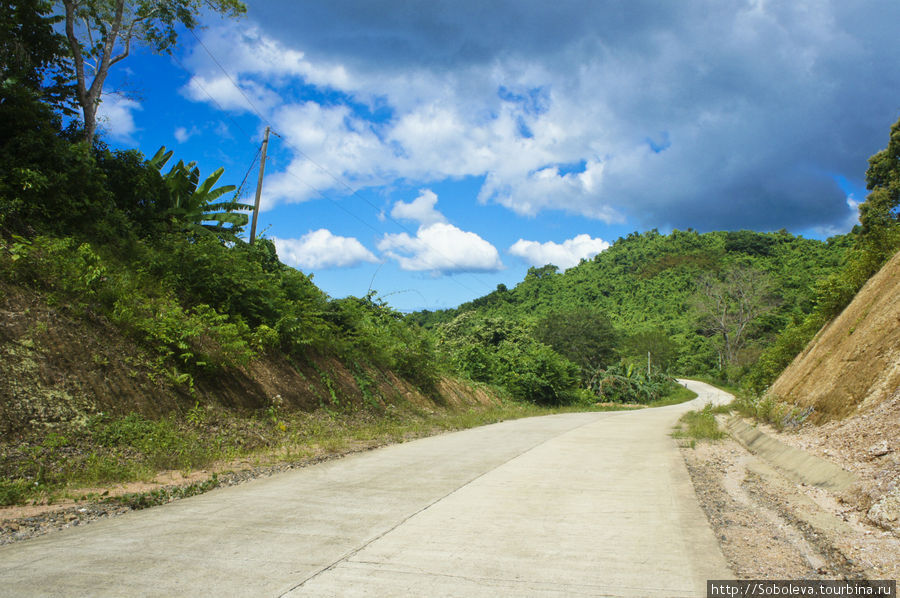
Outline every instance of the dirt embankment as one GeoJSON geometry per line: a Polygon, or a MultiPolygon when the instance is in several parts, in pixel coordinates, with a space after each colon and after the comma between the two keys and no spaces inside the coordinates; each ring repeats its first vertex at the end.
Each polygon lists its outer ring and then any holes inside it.
{"type": "Polygon", "coordinates": [[[858,482],[855,488],[840,498],[860,512],[871,522],[900,534],[900,253],[898,253],[863,287],[848,307],[822,330],[775,382],[770,391],[778,400],[813,409],[811,421],[820,425],[807,424],[778,435],[782,441],[838,464],[857,476],[858,482]]]}
{"type": "Polygon", "coordinates": [[[900,252],[869,280],[846,309],[819,332],[813,340],[773,384],[770,391],[781,400],[804,407],[813,407],[820,420],[840,418],[872,409],[882,402],[890,399],[900,386],[900,252]]]}
{"type": "Polygon", "coordinates": [[[750,453],[732,438],[717,442],[697,444],[696,449],[682,449],[698,498],[719,541],[720,547],[735,576],[742,579],[900,579],[900,537],[868,521],[865,513],[825,489],[793,481],[765,461],[750,453]]]}
{"type": "Polygon", "coordinates": [[[171,373],[155,364],[155,356],[124,335],[101,317],[75,317],[66,308],[49,304],[41,294],[19,287],[0,283],[0,360],[5,374],[0,377],[0,437],[10,437],[30,428],[82,420],[88,415],[101,412],[120,415],[136,412],[151,418],[174,412],[187,412],[196,402],[242,411],[265,410],[278,395],[279,407],[312,411],[322,406],[345,409],[363,405],[406,403],[421,408],[493,404],[497,399],[446,379],[432,392],[426,393],[392,373],[313,354],[293,360],[279,353],[261,356],[247,366],[204,375],[195,373],[193,394],[185,383],[177,381],[177,370],[171,373]]]}
{"type": "Polygon", "coordinates": [[[800,482],[730,439],[721,443],[700,445],[696,451],[685,450],[685,458],[699,497],[735,574],[741,578],[849,578],[894,579],[900,578],[900,252],[856,295],[854,301],[835,319],[826,325],[770,388],[775,400],[813,410],[804,423],[778,431],[764,424],[753,424],[772,439],[824,459],[850,473],[855,481],[848,489],[826,488],[800,482]]]}

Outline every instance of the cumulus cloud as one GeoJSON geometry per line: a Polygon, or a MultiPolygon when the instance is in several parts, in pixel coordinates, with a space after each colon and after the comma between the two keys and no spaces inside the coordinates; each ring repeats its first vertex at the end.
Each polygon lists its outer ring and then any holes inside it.
{"type": "Polygon", "coordinates": [[[404,271],[430,271],[436,275],[465,272],[495,272],[503,268],[497,249],[477,234],[464,231],[448,223],[438,222],[427,226],[420,227],[415,238],[406,233],[385,235],[378,245],[378,249],[397,262],[404,271]]]}
{"type": "Polygon", "coordinates": [[[367,262],[377,262],[378,258],[366,248],[355,238],[336,236],[326,229],[320,229],[310,232],[298,239],[289,239],[273,238],[279,258],[287,264],[295,266],[308,270],[315,270],[329,268],[351,267],[367,262]]]}
{"type": "Polygon", "coordinates": [[[541,266],[552,264],[563,269],[567,269],[576,265],[583,259],[589,259],[608,248],[610,244],[600,238],[592,238],[587,234],[581,234],[560,244],[551,241],[542,243],[520,239],[509,248],[509,253],[521,258],[532,266],[541,266]]]}
{"type": "Polygon", "coordinates": [[[134,100],[115,93],[108,94],[104,93],[97,111],[97,119],[106,133],[115,140],[126,142],[133,142],[132,136],[138,130],[134,119],[133,111],[142,109],[140,103],[134,100]]]}
{"type": "MultiPolygon", "coordinates": [[[[611,223],[626,221],[664,228],[799,228],[843,226],[847,214],[845,195],[834,182],[834,174],[861,180],[866,157],[884,145],[887,128],[897,117],[896,92],[900,76],[885,48],[897,48],[893,23],[900,21],[900,5],[887,0],[874,0],[864,12],[841,0],[778,3],[742,0],[697,0],[661,4],[648,0],[574,0],[561,5],[538,0],[458,0],[391,7],[369,0],[309,0],[300,12],[292,1],[273,0],[251,6],[248,25],[206,29],[203,40],[229,68],[246,94],[315,165],[301,156],[274,177],[267,203],[302,201],[312,195],[291,181],[298,177],[319,189],[339,189],[335,175],[359,188],[384,185],[398,179],[424,186],[453,177],[484,177],[479,199],[530,217],[554,209],[611,223]]],[[[185,92],[192,98],[209,102],[198,86],[209,87],[227,110],[245,111],[247,102],[199,50],[187,59],[194,74],[185,92]]]]}
{"type": "Polygon", "coordinates": [[[418,197],[409,203],[399,201],[394,204],[391,214],[392,218],[414,220],[424,227],[435,223],[446,222],[445,216],[434,208],[439,198],[434,192],[428,189],[423,189],[418,197]]]}

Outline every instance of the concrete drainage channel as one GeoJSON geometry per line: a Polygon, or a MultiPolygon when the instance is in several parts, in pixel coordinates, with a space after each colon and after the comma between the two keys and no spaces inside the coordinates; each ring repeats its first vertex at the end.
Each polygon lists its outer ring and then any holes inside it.
{"type": "Polygon", "coordinates": [[[719,420],[729,433],[750,452],[777,468],[786,476],[796,482],[818,487],[834,492],[841,492],[847,490],[857,482],[856,477],[851,473],[832,463],[781,442],[745,422],[741,417],[734,415],[729,417],[720,416],[719,420]]]}
{"type": "MultiPolygon", "coordinates": [[[[776,572],[787,578],[832,579],[884,579],[885,564],[879,556],[893,550],[893,541],[860,527],[853,516],[847,517],[844,510],[835,510],[837,496],[851,489],[857,482],[856,476],[834,464],[786,444],[747,423],[739,416],[717,416],[719,423],[747,453],[734,459],[729,467],[732,472],[721,480],[723,494],[715,495],[714,506],[704,502],[704,508],[722,541],[720,546],[733,569],[747,579],[762,579],[776,572]]],[[[894,564],[886,568],[893,572],[894,564]]]]}

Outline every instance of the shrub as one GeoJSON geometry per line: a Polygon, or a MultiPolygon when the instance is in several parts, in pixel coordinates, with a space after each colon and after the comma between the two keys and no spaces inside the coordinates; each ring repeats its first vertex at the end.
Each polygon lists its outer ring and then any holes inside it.
{"type": "Polygon", "coordinates": [[[670,377],[658,371],[649,372],[623,360],[605,370],[597,370],[589,385],[599,400],[607,402],[622,402],[648,404],[658,400],[663,396],[674,390],[677,383],[670,377]]]}

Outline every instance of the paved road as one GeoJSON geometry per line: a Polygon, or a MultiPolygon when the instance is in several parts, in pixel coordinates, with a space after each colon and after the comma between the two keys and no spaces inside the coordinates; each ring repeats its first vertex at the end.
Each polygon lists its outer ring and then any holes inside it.
{"type": "Polygon", "coordinates": [[[631,412],[568,414],[512,421],[392,446],[268,478],[0,548],[0,596],[466,596],[705,596],[705,580],[732,577],[693,493],[689,477],[669,432],[680,413],[723,395],[705,384],[690,383],[702,396],[689,404],[631,412]]]}

